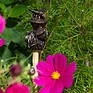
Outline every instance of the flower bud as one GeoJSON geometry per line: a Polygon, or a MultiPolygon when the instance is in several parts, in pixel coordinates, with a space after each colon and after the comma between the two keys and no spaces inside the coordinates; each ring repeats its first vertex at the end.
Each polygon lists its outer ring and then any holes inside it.
{"type": "Polygon", "coordinates": [[[22,68],[20,64],[15,64],[17,65],[13,65],[10,67],[10,71],[13,77],[15,77],[21,74],[22,70],[22,68]]]}
{"type": "Polygon", "coordinates": [[[35,69],[32,67],[29,71],[29,75],[34,75],[35,73],[35,69]]]}

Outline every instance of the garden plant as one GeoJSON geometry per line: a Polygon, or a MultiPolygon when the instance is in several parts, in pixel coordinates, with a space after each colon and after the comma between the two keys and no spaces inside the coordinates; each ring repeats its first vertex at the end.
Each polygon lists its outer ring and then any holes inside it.
{"type": "Polygon", "coordinates": [[[93,93],[93,1],[91,0],[0,0],[0,93],[93,93]],[[38,53],[38,57],[34,56],[34,58],[33,55],[34,51],[38,53]],[[37,61],[35,65],[34,66],[33,58],[37,61]],[[32,46],[32,36],[35,43],[32,46]],[[39,23],[37,22],[37,18],[39,19],[39,23]],[[41,23],[44,23],[41,28],[41,23]],[[40,25],[38,27],[36,23],[40,25]],[[35,73],[37,73],[36,76],[35,75],[34,77],[35,73]],[[36,30],[37,32],[34,31],[36,30]],[[42,35],[40,36],[37,35],[42,35]]]}

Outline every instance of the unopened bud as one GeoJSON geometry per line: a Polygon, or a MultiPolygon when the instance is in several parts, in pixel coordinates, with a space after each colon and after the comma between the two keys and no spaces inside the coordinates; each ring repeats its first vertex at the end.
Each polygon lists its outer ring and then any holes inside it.
{"type": "Polygon", "coordinates": [[[35,69],[32,67],[29,71],[29,75],[34,75],[35,73],[35,69]]]}
{"type": "Polygon", "coordinates": [[[21,74],[22,70],[22,68],[20,64],[15,64],[17,65],[13,65],[10,67],[10,71],[13,77],[15,77],[21,74]]]}

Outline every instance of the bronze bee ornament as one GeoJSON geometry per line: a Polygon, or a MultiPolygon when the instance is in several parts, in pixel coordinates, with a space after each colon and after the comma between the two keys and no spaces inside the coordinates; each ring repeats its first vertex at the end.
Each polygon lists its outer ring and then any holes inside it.
{"type": "Polygon", "coordinates": [[[34,50],[43,50],[45,48],[46,42],[46,37],[48,34],[48,32],[46,28],[46,25],[48,21],[47,20],[45,17],[45,15],[44,11],[40,10],[39,11],[29,10],[33,13],[33,17],[30,22],[31,22],[31,23],[33,27],[33,31],[27,31],[25,38],[26,42],[28,48],[32,48],[34,50]]]}

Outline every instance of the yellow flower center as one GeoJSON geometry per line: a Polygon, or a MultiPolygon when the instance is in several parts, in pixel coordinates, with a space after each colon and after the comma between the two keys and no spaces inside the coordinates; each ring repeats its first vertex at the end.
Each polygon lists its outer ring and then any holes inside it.
{"type": "Polygon", "coordinates": [[[53,80],[54,79],[59,79],[60,77],[60,73],[56,71],[54,71],[51,76],[53,80]]]}

